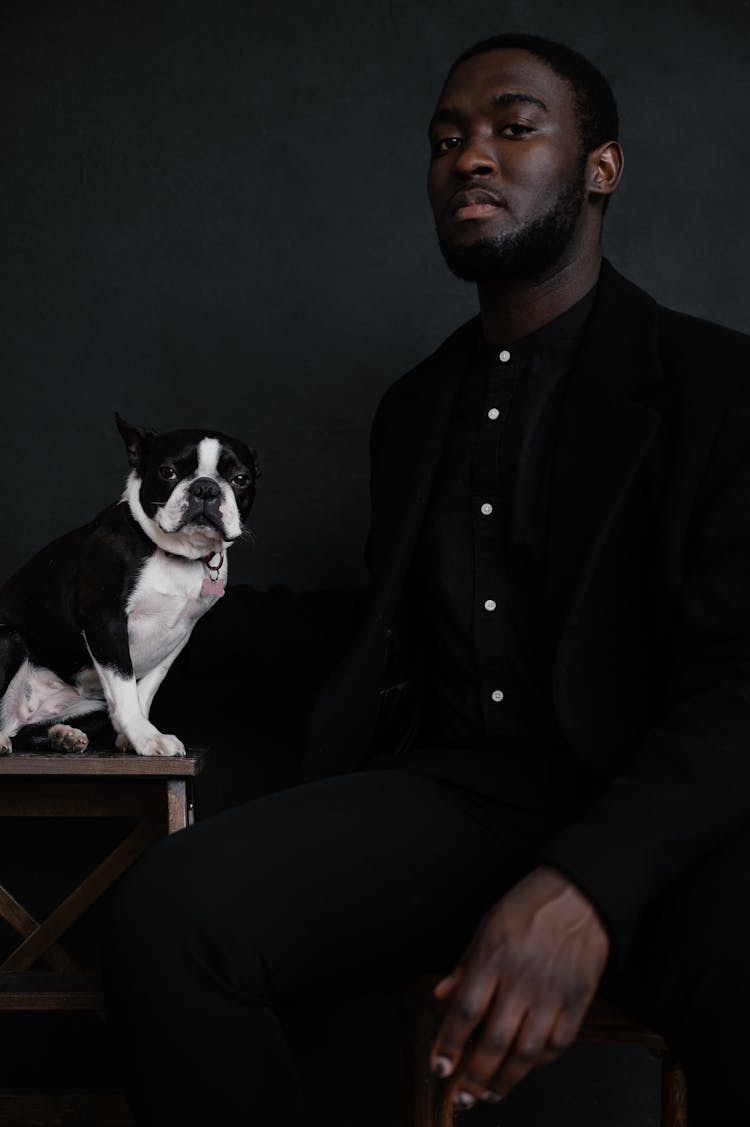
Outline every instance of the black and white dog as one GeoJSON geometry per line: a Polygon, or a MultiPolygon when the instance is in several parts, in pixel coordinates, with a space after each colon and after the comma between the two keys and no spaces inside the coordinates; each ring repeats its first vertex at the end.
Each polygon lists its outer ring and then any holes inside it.
{"type": "Polygon", "coordinates": [[[178,430],[160,433],[128,425],[117,415],[117,425],[126,445],[131,470],[121,501],[104,510],[91,523],[54,541],[30,560],[0,588],[0,753],[11,753],[11,739],[24,727],[42,725],[54,749],[83,751],[88,744],[87,734],[66,722],[107,708],[119,750],[132,749],[143,755],[184,755],[184,746],[176,736],[161,733],[148,719],[153,697],[173,662],[186,644],[194,624],[223,595],[227,572],[226,551],[241,535],[255,495],[256,461],[254,452],[238,440],[214,431],[178,430]]]}

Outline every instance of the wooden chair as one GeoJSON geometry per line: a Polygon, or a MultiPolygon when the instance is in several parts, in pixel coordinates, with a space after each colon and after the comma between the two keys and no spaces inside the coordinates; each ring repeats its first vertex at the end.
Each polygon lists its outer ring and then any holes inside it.
{"type": "MultiPolygon", "coordinates": [[[[422,978],[408,990],[407,1005],[410,1017],[411,1127],[453,1127],[454,1113],[448,1086],[434,1077],[427,1067],[428,1056],[438,1024],[438,1010],[432,991],[441,976],[422,978]]],[[[597,998],[592,1005],[579,1033],[578,1042],[638,1045],[660,1058],[662,1077],[661,1106],[661,1127],[687,1127],[686,1085],[684,1072],[669,1046],[661,1036],[629,1019],[604,1000],[597,998]]]]}
{"type": "MultiPolygon", "coordinates": [[[[43,921],[38,921],[9,890],[0,883],[0,915],[20,937],[17,945],[0,964],[0,1011],[102,1011],[103,1003],[100,975],[81,968],[60,942],[62,936],[160,835],[180,830],[193,822],[193,782],[204,764],[205,752],[192,750],[185,758],[140,757],[130,753],[88,751],[82,754],[45,754],[18,752],[0,759],[0,816],[7,818],[138,818],[137,823],[118,844],[43,921]]],[[[0,1124],[97,1124],[101,1127],[132,1124],[132,1114],[122,1093],[92,1092],[0,1092],[0,1124]]]]}

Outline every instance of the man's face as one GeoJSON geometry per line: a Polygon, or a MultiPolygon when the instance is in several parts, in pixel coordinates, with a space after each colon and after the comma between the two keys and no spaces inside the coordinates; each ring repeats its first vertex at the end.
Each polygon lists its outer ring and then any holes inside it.
{"type": "Polygon", "coordinates": [[[542,278],[565,261],[581,228],[586,198],[584,175],[586,162],[582,152],[572,89],[542,61],[522,49],[499,49],[474,56],[460,65],[446,81],[430,126],[431,158],[427,185],[442,251],[450,268],[461,277],[481,283],[510,283],[542,278]]]}

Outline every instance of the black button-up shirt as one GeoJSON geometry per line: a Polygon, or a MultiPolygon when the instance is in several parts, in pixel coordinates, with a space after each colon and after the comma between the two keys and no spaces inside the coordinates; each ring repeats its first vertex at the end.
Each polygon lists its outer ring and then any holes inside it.
{"type": "Polygon", "coordinates": [[[569,780],[583,770],[572,763],[555,725],[551,688],[553,652],[558,630],[546,605],[546,547],[552,453],[565,384],[594,302],[594,289],[575,305],[539,330],[505,347],[491,347],[481,340],[457,401],[410,578],[411,605],[416,607],[425,657],[425,692],[420,733],[409,758],[420,770],[522,806],[544,807],[559,797],[562,778],[569,780]]]}

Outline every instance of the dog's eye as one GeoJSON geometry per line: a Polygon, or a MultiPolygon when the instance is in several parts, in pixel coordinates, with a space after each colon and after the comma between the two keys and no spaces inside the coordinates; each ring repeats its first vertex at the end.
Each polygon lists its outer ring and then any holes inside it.
{"type": "Polygon", "coordinates": [[[236,486],[240,488],[244,487],[248,484],[249,480],[248,475],[244,474],[237,474],[231,479],[231,483],[236,486]]]}
{"type": "Polygon", "coordinates": [[[159,468],[159,475],[166,481],[172,481],[178,476],[173,466],[168,465],[164,465],[159,468]]]}

